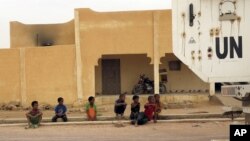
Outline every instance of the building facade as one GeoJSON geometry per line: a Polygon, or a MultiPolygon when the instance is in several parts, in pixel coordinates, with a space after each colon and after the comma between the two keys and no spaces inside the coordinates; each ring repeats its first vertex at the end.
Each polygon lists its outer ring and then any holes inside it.
{"type": "Polygon", "coordinates": [[[209,89],[209,84],[203,82],[191,71],[175,57],[172,51],[172,23],[171,10],[149,11],[115,12],[95,12],[89,9],[75,9],[75,16],[73,20],[66,23],[59,24],[39,25],[30,25],[14,22],[10,22],[11,49],[0,49],[0,103],[19,100],[24,106],[34,100],[38,100],[44,103],[54,104],[57,97],[61,96],[66,99],[66,103],[71,104],[77,101],[86,101],[89,96],[117,95],[121,93],[125,93],[130,94],[134,86],[138,82],[140,74],[144,74],[154,81],[155,87],[155,93],[159,93],[159,81],[166,80],[167,94],[184,93],[208,93],[209,89]]]}

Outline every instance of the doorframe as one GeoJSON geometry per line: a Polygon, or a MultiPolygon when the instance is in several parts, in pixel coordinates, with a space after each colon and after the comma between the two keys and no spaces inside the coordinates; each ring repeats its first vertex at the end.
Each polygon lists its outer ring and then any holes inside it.
{"type": "Polygon", "coordinates": [[[121,92],[121,59],[119,58],[115,58],[111,59],[113,58],[105,59],[102,58],[101,61],[101,65],[102,63],[101,67],[101,71],[102,83],[101,81],[102,89],[102,94],[107,95],[111,95],[120,94],[121,92]],[[119,84],[118,88],[119,86],[118,91],[120,92],[112,93],[104,93],[103,89],[104,91],[104,86],[103,88],[104,84],[103,86],[104,81],[103,76],[104,76],[103,73],[104,75],[103,70],[103,60],[118,60],[119,64],[119,68],[118,66],[119,70],[119,73],[118,71],[119,75],[118,78],[119,76],[119,82],[120,80],[119,84]]]}

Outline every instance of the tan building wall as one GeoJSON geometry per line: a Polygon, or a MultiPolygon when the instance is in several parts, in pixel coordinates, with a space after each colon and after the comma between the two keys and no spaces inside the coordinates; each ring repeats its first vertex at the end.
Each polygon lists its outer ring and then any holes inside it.
{"type": "Polygon", "coordinates": [[[169,69],[169,61],[178,61],[179,59],[172,54],[167,54],[165,58],[164,56],[161,60],[162,64],[159,67],[167,70],[167,74],[168,80],[167,87],[168,91],[177,92],[175,91],[179,92],[183,91],[184,92],[189,92],[191,89],[192,93],[195,89],[196,93],[197,91],[204,92],[208,90],[209,90],[209,83],[206,83],[204,82],[191,71],[185,64],[181,63],[181,67],[180,71],[174,71],[169,69]]]}
{"type": "Polygon", "coordinates": [[[0,98],[0,103],[6,103],[12,101],[22,101],[22,105],[29,105],[33,100],[37,100],[41,103],[46,103],[54,105],[57,104],[57,98],[61,96],[65,98],[65,103],[70,104],[74,103],[77,99],[76,90],[75,55],[75,45],[69,45],[67,46],[57,46],[38,48],[34,48],[12,49],[0,50],[0,91],[1,89],[0,98]]]}
{"type": "MultiPolygon", "coordinates": [[[[209,101],[209,97],[207,95],[203,94],[185,94],[181,93],[183,94],[169,94],[161,95],[161,98],[160,98],[163,103],[167,105],[168,104],[181,104],[192,101],[194,103],[200,103],[209,101]]],[[[116,95],[112,95],[110,96],[97,96],[95,100],[95,103],[98,105],[110,105],[114,104],[114,103],[118,98],[118,96],[116,95]]],[[[140,99],[139,98],[140,102],[141,105],[145,105],[148,101],[148,96],[150,95],[139,95],[140,99]]],[[[134,96],[132,95],[126,95],[126,103],[130,104],[131,103],[133,102],[132,97],[134,96]]],[[[130,110],[125,110],[129,112],[127,114],[129,115],[130,110]]]]}
{"type": "Polygon", "coordinates": [[[89,9],[76,9],[76,21],[74,22],[79,22],[77,28],[80,36],[79,39],[79,44],[81,52],[82,72],[82,78],[83,82],[82,87],[82,91],[85,101],[89,95],[95,95],[95,67],[98,61],[103,55],[126,54],[147,54],[147,56],[151,58],[151,65],[153,62],[154,57],[158,59],[163,56],[167,53],[172,53],[171,28],[171,10],[155,11],[148,11],[126,12],[106,12],[100,13],[92,11],[89,9]],[[154,52],[154,48],[157,44],[157,53],[154,52]]]}
{"type": "Polygon", "coordinates": [[[18,22],[10,22],[10,44],[11,48],[23,47],[27,47],[40,46],[47,41],[48,42],[53,42],[53,45],[62,45],[75,44],[75,35],[74,24],[74,20],[68,21],[70,22],[59,24],[33,24],[35,25],[29,24],[25,24],[18,22]]]}
{"type": "Polygon", "coordinates": [[[77,100],[76,89],[75,61],[75,46],[56,46],[58,47],[38,48],[29,48],[25,49],[25,61],[26,83],[26,87],[27,103],[29,103],[33,100],[37,100],[48,103],[53,104],[57,104],[57,98],[61,96],[65,98],[65,103],[72,103],[77,100]]]}
{"type": "MultiPolygon", "coordinates": [[[[126,92],[130,94],[134,86],[138,82],[140,74],[144,74],[152,80],[153,80],[153,66],[151,63],[150,65],[151,59],[146,57],[146,55],[110,55],[108,56],[103,56],[102,59],[120,59],[121,81],[121,91],[122,93],[126,92]]],[[[169,64],[168,66],[169,61],[173,61],[178,60],[173,54],[167,54],[167,56],[162,58],[161,60],[162,64],[160,66],[161,69],[166,69],[167,71],[168,82],[166,83],[167,89],[168,92],[172,91],[174,94],[177,90],[179,92],[183,91],[183,93],[189,92],[189,90],[193,90],[197,91],[200,90],[200,92],[204,92],[209,89],[209,84],[205,83],[194,74],[187,66],[182,63],[181,64],[181,70],[179,71],[171,71],[169,68],[169,64]]],[[[101,59],[100,59],[95,71],[95,81],[96,93],[101,94],[102,94],[102,84],[101,59]]]]}
{"type": "Polygon", "coordinates": [[[187,90],[199,87],[199,89],[208,89],[208,84],[204,83],[189,70],[186,66],[182,65],[181,71],[173,72],[168,70],[167,61],[177,59],[172,55],[172,29],[171,10],[151,11],[121,12],[105,12],[103,13],[95,12],[89,9],[75,9],[75,20],[64,24],[40,25],[27,25],[17,22],[11,22],[11,47],[15,49],[0,50],[0,78],[0,89],[4,93],[0,93],[5,99],[0,98],[0,103],[15,100],[21,100],[24,105],[29,105],[31,101],[36,100],[40,101],[41,103],[56,104],[56,99],[60,96],[65,97],[65,104],[71,104],[78,100],[87,100],[88,96],[94,96],[98,93],[102,93],[102,88],[101,59],[120,59],[121,83],[121,92],[126,92],[131,93],[133,86],[137,83],[140,74],[145,73],[150,79],[158,81],[159,72],[159,68],[166,68],[168,72],[168,77],[167,90],[187,90]],[[39,46],[45,40],[53,40],[55,46],[39,48],[39,47],[34,48],[37,44],[37,34],[39,34],[39,46]]]}
{"type": "Polygon", "coordinates": [[[15,49],[0,49],[0,103],[6,103],[12,101],[21,101],[20,90],[20,54],[19,50],[15,49]]]}
{"type": "MultiPolygon", "coordinates": [[[[151,63],[150,65],[151,59],[149,58],[145,55],[110,55],[108,56],[103,56],[102,59],[120,59],[121,87],[121,92],[123,93],[127,92],[127,93],[131,94],[132,90],[134,86],[138,82],[140,74],[144,74],[150,78],[152,81],[153,77],[153,66],[151,63]]],[[[101,60],[100,58],[97,68],[96,66],[95,78],[96,78],[95,84],[96,89],[96,93],[102,94],[102,72],[101,60]]]]}

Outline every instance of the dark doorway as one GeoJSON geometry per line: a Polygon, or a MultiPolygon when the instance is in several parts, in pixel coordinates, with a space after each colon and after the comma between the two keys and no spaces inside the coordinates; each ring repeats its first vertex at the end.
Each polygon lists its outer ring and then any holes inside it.
{"type": "Polygon", "coordinates": [[[216,93],[220,93],[221,91],[222,83],[215,83],[215,91],[216,93]]]}
{"type": "Polygon", "coordinates": [[[120,59],[103,59],[102,62],[102,93],[105,94],[119,94],[121,93],[120,70],[120,59]]]}

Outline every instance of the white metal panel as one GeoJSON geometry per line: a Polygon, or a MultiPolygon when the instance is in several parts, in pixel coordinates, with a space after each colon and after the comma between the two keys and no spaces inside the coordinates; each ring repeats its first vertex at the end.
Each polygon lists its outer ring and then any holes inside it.
{"type": "Polygon", "coordinates": [[[229,82],[250,81],[250,19],[247,15],[250,11],[250,1],[244,0],[175,0],[172,1],[173,25],[173,51],[175,55],[203,80],[207,82],[229,82]],[[193,27],[189,25],[190,4],[193,4],[193,12],[195,16],[193,27]],[[220,16],[222,12],[224,16],[220,16]],[[211,48],[211,52],[209,52],[209,48],[211,48]],[[207,56],[211,53],[211,57],[207,56]],[[227,42],[224,44],[224,40],[227,42]],[[227,49],[227,54],[226,52],[225,48],[227,49]],[[218,41],[216,45],[216,40],[218,41]]]}

